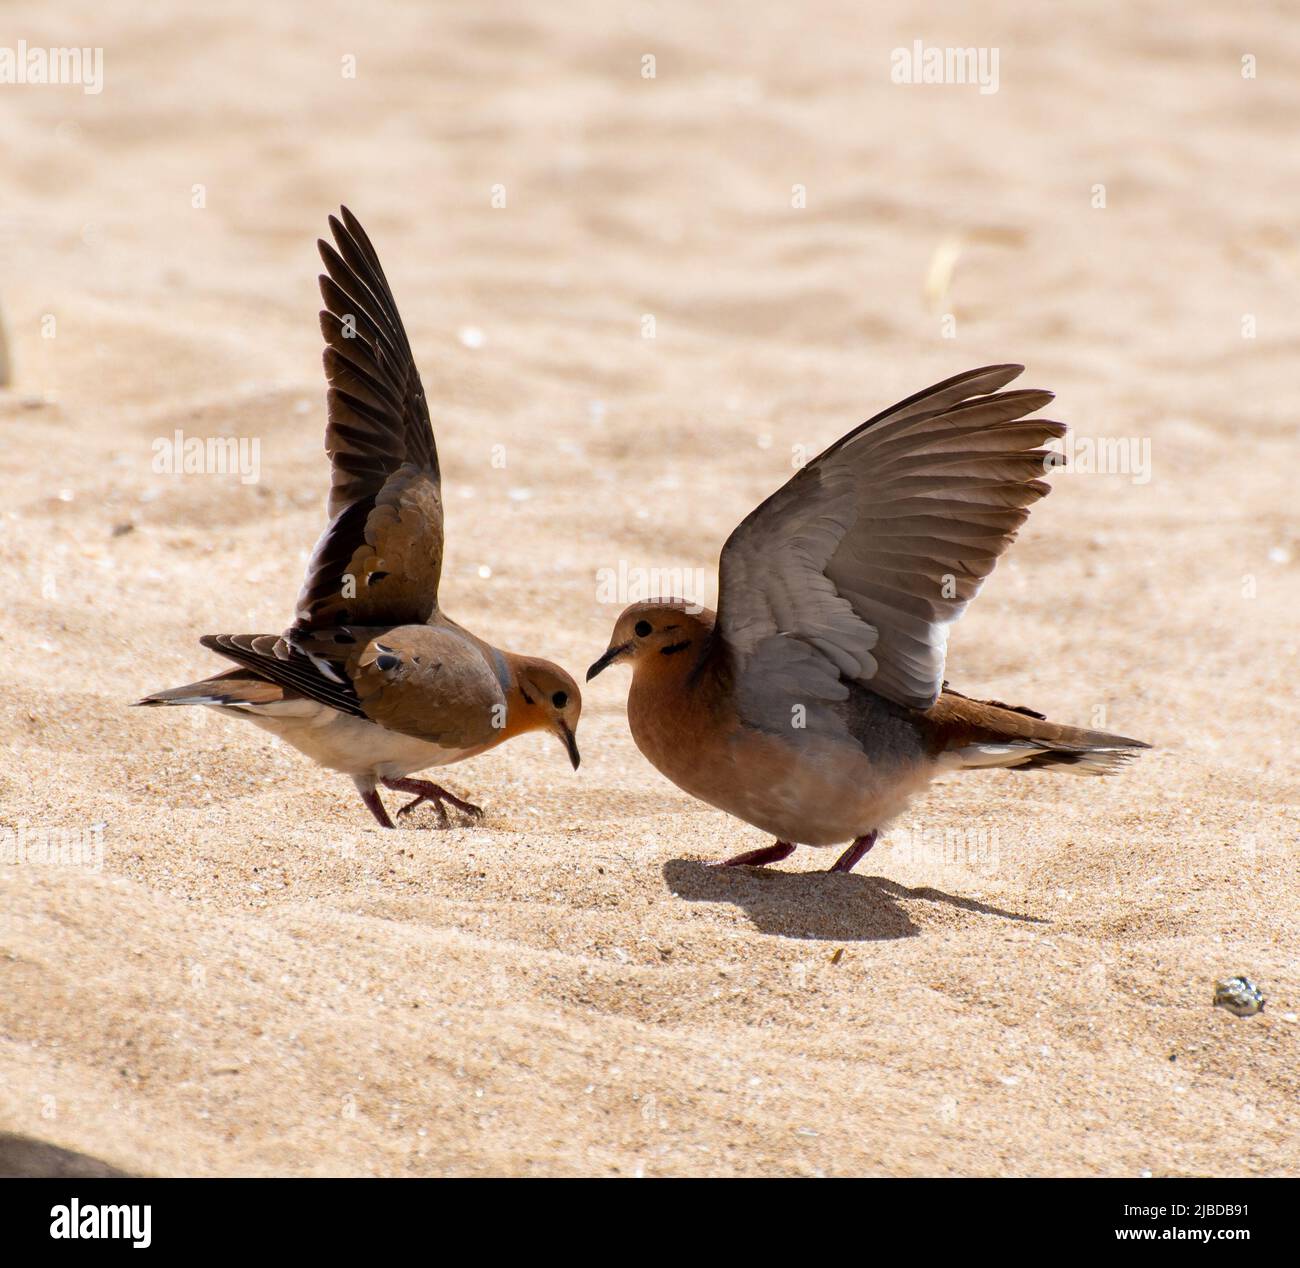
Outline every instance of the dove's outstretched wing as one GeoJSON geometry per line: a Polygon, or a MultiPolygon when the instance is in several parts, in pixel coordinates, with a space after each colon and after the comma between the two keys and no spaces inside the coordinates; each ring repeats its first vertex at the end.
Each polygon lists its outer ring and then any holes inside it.
{"type": "Polygon", "coordinates": [[[327,273],[319,279],[325,306],[320,316],[325,343],[324,366],[329,385],[326,448],[332,467],[328,525],[313,551],[296,607],[296,629],[306,631],[348,623],[371,626],[423,623],[436,609],[444,540],[439,464],[424,391],[398,310],[373,246],[356,218],[344,206],[340,218],[329,217],[335,245],[318,242],[327,273]]]}
{"type": "Polygon", "coordinates": [[[1028,515],[1028,507],[1050,490],[1042,477],[1052,456],[1041,444],[1066,433],[1062,423],[1024,417],[1051,401],[1051,392],[1031,390],[1001,391],[1024,367],[1001,364],[970,371],[927,389],[877,415],[829,447],[747,517],[730,536],[721,555],[718,630],[734,667],[738,705],[753,724],[789,727],[791,705],[845,700],[854,681],[898,704],[924,710],[936,704],[942,688],[948,628],[960,615],[1028,515]]]}

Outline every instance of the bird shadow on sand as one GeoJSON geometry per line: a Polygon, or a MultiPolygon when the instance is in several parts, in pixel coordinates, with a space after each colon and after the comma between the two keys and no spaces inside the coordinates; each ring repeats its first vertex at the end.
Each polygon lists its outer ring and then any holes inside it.
{"type": "Polygon", "coordinates": [[[945,893],[931,887],[908,888],[878,876],[816,872],[788,872],[752,867],[720,868],[692,860],[674,859],[664,865],[663,874],[670,892],[691,902],[728,902],[742,908],[759,931],[789,938],[838,941],[884,941],[916,936],[921,932],[899,900],[923,901],[944,904],[966,912],[1024,923],[1048,923],[1038,918],[945,893]]]}

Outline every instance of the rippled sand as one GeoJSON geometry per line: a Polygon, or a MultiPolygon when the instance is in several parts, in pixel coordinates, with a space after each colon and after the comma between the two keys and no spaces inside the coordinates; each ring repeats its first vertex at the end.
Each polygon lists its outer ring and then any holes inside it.
{"type": "Polygon", "coordinates": [[[104,47],[105,89],[0,86],[0,288],[14,378],[0,405],[9,494],[0,515],[1,826],[70,832],[91,866],[0,865],[0,1128],[135,1174],[1086,1174],[1295,1172],[1298,783],[1289,703],[1296,675],[1297,102],[1300,41],[1283,5],[1089,8],[831,3],[781,17],[743,5],[487,6],[431,18],[412,5],[230,3],[187,21],[76,1],[11,6],[13,39],[104,47]],[[367,224],[400,301],[433,406],[448,498],[444,606],[489,639],[582,669],[603,647],[617,607],[597,601],[601,568],[711,568],[728,529],[788,475],[797,445],[814,451],[881,406],[974,364],[1018,359],[1080,436],[1149,442],[1150,475],[1065,472],[951,640],[953,685],[1151,740],[1159,749],[1114,781],[996,773],[936,784],[850,878],[814,874],[831,856],[803,850],[773,874],[716,874],[700,864],[763,839],[668,786],[637,754],[624,725],[625,676],[611,672],[589,690],[576,776],[553,741],[533,736],[447,774],[490,812],[482,830],[377,830],[350,786],[253,729],[196,711],[130,711],[131,699],[218,669],[198,635],[282,629],[322,517],[326,478],[313,241],[340,200],[367,224]],[[999,48],[999,91],[890,83],[890,51],[919,39],[999,48]],[[175,434],[257,438],[261,478],[156,475],[152,445],[175,434]],[[1214,979],[1244,971],[1270,1001],[1249,1020],[1212,1008],[1214,979]]]}

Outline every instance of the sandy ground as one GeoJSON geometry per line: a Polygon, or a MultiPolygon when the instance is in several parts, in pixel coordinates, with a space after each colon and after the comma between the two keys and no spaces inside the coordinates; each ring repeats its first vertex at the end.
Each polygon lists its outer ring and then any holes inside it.
{"type": "Polygon", "coordinates": [[[451,6],[227,3],[201,15],[76,1],[8,6],[1,43],[103,45],[105,88],[0,86],[0,292],[14,368],[0,410],[9,492],[0,516],[0,829],[63,830],[102,849],[102,866],[0,864],[0,1127],[129,1172],[167,1174],[1295,1174],[1297,1166],[1297,772],[1293,749],[1300,549],[1295,508],[1300,36],[1284,5],[979,5],[702,6],[697,3],[451,6]],[[830,857],[805,849],[770,874],[716,874],[700,861],[763,843],[757,831],[687,799],[640,759],[624,724],[625,674],[609,673],[588,690],[577,776],[553,740],[533,736],[448,773],[448,784],[489,807],[482,829],[379,831],[348,784],[253,729],[197,710],[130,711],[132,698],[219,669],[199,635],[283,629],[324,508],[315,239],[340,200],[362,216],[393,279],[433,405],[449,504],[444,606],[487,638],[582,670],[604,647],[617,606],[597,601],[600,568],[711,568],[729,528],[789,474],[795,446],[820,447],[876,409],[946,375],[989,361],[1022,360],[1078,435],[1150,442],[1151,478],[1067,470],[951,640],[954,685],[1152,740],[1159,749],[1113,781],[992,773],[934,785],[852,877],[818,875],[830,857]],[[1000,91],[890,83],[890,50],[915,41],[999,48],[1000,91]],[[258,438],[261,480],[152,472],[154,440],[184,434],[258,438]],[[1214,979],[1242,971],[1261,985],[1269,1006],[1248,1020],[1211,1007],[1214,979]]]}

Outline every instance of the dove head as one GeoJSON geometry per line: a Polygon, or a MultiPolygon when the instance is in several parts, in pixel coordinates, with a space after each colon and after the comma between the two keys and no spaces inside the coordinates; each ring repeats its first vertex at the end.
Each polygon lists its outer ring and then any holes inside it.
{"type": "Polygon", "coordinates": [[[580,757],[576,741],[576,732],[582,705],[580,690],[572,678],[559,666],[544,660],[526,657],[511,657],[515,684],[509,711],[511,733],[538,730],[550,731],[561,740],[575,769],[579,767],[580,757]]]}
{"type": "Polygon", "coordinates": [[[633,604],[625,609],[616,622],[607,650],[588,670],[586,676],[588,682],[610,665],[627,661],[631,664],[634,672],[667,672],[670,665],[682,672],[697,662],[697,657],[713,630],[714,613],[683,600],[661,599],[633,604]]]}

